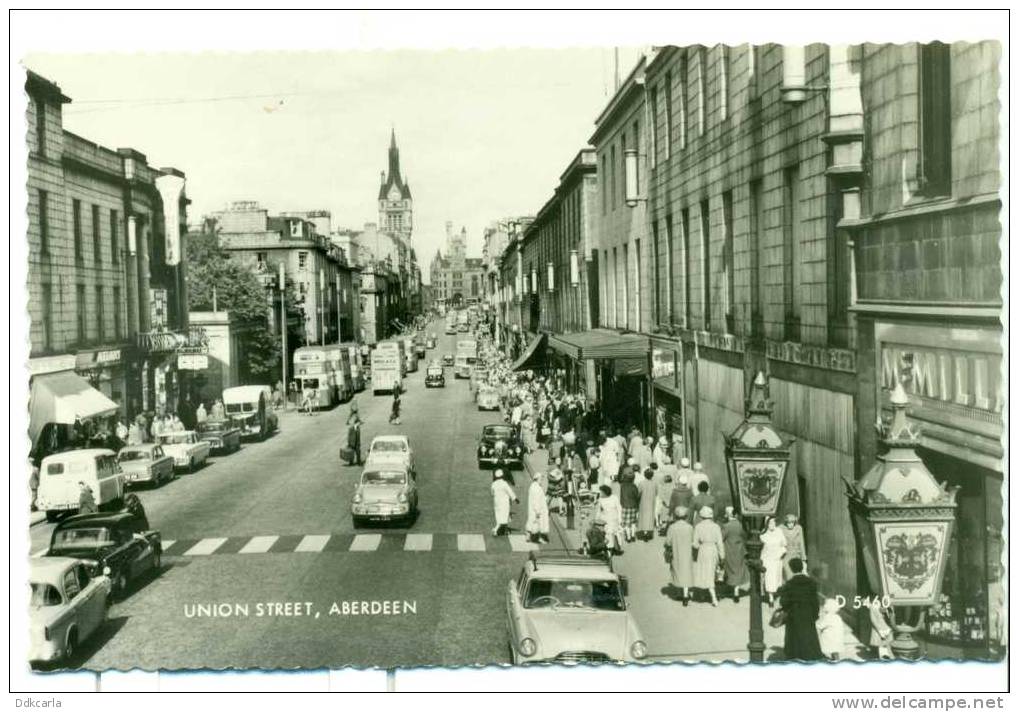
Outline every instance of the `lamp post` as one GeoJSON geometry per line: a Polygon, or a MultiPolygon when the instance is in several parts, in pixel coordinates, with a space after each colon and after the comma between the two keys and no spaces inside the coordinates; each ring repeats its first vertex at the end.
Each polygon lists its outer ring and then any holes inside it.
{"type": "Polygon", "coordinates": [[[758,372],[752,384],[750,394],[746,401],[746,413],[744,421],[730,434],[725,437],[725,451],[729,482],[734,509],[739,515],[746,534],[747,564],[751,574],[750,589],[750,622],[748,648],[751,662],[763,662],[765,649],[761,604],[762,543],[761,535],[768,517],[774,516],[778,508],[793,441],[785,439],[771,423],[772,404],[768,398],[768,384],[763,372],[758,372]]]}
{"type": "Polygon", "coordinates": [[[289,401],[289,386],[287,368],[288,351],[287,346],[287,333],[288,323],[285,302],[285,270],[284,263],[280,261],[278,271],[278,283],[280,294],[280,302],[282,350],[282,372],[284,404],[284,412],[286,412],[289,401]]]}
{"type": "Polygon", "coordinates": [[[319,319],[320,345],[325,345],[325,299],[326,295],[325,274],[324,269],[319,269],[319,288],[318,311],[319,319]]]}
{"type": "Polygon", "coordinates": [[[908,422],[906,415],[909,399],[899,381],[889,398],[894,413],[891,422],[877,425],[886,450],[862,479],[854,483],[846,481],[851,518],[871,588],[880,596],[872,603],[889,609],[894,635],[892,650],[897,657],[916,659],[923,654],[913,634],[922,627],[926,608],[936,603],[940,596],[948,550],[956,515],[957,488],[938,483],[915,451],[919,438],[919,430],[908,422]]]}

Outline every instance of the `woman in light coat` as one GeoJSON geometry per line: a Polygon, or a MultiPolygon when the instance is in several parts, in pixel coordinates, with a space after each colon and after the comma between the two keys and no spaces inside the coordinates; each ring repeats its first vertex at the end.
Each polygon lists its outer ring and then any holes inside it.
{"type": "Polygon", "coordinates": [[[653,479],[654,473],[650,468],[645,468],[643,477],[638,483],[639,504],[638,509],[637,538],[647,541],[652,539],[656,530],[657,498],[657,486],[653,479]]]}
{"type": "Polygon", "coordinates": [[[690,589],[694,583],[693,541],[694,531],[692,526],[687,519],[689,511],[684,507],[677,507],[672,514],[672,522],[667,529],[665,547],[666,559],[669,563],[671,576],[670,581],[673,588],[678,589],[681,600],[684,606],[688,605],[690,597],[690,589]]]}
{"type": "Polygon", "coordinates": [[[600,494],[595,513],[595,520],[600,519],[605,522],[605,529],[610,549],[617,555],[622,553],[622,508],[619,500],[608,485],[602,485],[599,489],[600,494]]]}
{"type": "Polygon", "coordinates": [[[763,546],[761,556],[764,567],[764,588],[768,603],[773,607],[775,594],[782,583],[783,575],[783,560],[787,547],[786,538],[777,527],[774,517],[768,519],[766,531],[760,535],[763,546]]]}
{"type": "Polygon", "coordinates": [[[717,593],[715,589],[716,579],[716,571],[725,557],[725,553],[721,528],[713,519],[714,513],[710,506],[702,506],[698,513],[700,520],[694,528],[694,547],[697,551],[696,560],[694,564],[694,588],[707,590],[713,606],[718,607],[717,593]]]}
{"type": "Polygon", "coordinates": [[[540,481],[541,475],[535,471],[532,475],[532,481],[529,487],[527,497],[527,518],[525,528],[530,540],[535,543],[542,541],[549,542],[549,510],[545,492],[542,488],[540,481]]]}
{"type": "Polygon", "coordinates": [[[510,508],[512,503],[520,503],[512,487],[505,481],[502,470],[496,470],[491,487],[495,520],[496,526],[492,529],[493,536],[502,536],[508,531],[511,515],[510,508]]]}

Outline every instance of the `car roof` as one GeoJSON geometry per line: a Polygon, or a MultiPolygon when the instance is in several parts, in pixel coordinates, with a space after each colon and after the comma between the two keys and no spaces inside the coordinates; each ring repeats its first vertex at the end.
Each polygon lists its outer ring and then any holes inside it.
{"type": "Polygon", "coordinates": [[[222,396],[224,403],[240,403],[258,399],[261,394],[270,390],[268,386],[264,385],[248,385],[246,386],[240,386],[224,389],[222,396]]]}
{"type": "Polygon", "coordinates": [[[83,526],[111,526],[132,521],[135,515],[130,512],[123,511],[119,512],[111,512],[80,514],[69,517],[58,523],[55,529],[63,529],[74,528],[78,525],[83,526]]]}
{"type": "Polygon", "coordinates": [[[102,448],[91,448],[87,449],[81,449],[61,452],[52,454],[46,457],[43,462],[54,460],[94,460],[97,456],[108,455],[113,455],[117,454],[113,450],[102,448]]]}
{"type": "Polygon", "coordinates": [[[394,434],[385,434],[373,437],[372,443],[384,441],[394,441],[398,442],[409,443],[408,437],[404,435],[394,434]]]}
{"type": "Polygon", "coordinates": [[[59,586],[61,578],[66,571],[79,562],[77,558],[57,556],[53,557],[40,557],[31,559],[29,577],[31,583],[44,583],[59,586]]]}
{"type": "Polygon", "coordinates": [[[120,452],[131,451],[146,451],[152,449],[158,445],[158,443],[141,443],[143,444],[126,445],[120,449],[120,452]]]}
{"type": "Polygon", "coordinates": [[[182,435],[191,434],[196,431],[190,430],[184,430],[182,431],[174,431],[164,432],[159,435],[159,437],[164,437],[176,435],[182,435]]]}
{"type": "Polygon", "coordinates": [[[538,552],[532,552],[526,565],[532,578],[565,579],[594,580],[619,580],[610,563],[595,558],[571,556],[551,553],[545,554],[538,552]]]}

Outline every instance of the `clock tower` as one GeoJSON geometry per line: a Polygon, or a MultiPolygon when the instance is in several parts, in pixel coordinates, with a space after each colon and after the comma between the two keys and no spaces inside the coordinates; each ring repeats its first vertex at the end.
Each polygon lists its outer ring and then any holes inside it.
{"type": "Polygon", "coordinates": [[[391,142],[389,150],[388,172],[381,173],[381,183],[378,196],[379,210],[379,229],[399,236],[405,239],[409,246],[412,229],[412,200],[409,182],[401,175],[398,149],[394,129],[391,135],[391,142]]]}

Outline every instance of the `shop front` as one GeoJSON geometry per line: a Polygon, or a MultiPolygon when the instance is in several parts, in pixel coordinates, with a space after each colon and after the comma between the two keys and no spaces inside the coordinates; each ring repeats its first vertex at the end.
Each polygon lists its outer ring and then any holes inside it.
{"type": "Polygon", "coordinates": [[[116,345],[82,351],[76,353],[74,370],[94,388],[118,406],[118,416],[124,419],[130,418],[140,405],[132,402],[131,394],[138,394],[137,370],[134,366],[133,354],[128,345],[116,345]]]}
{"type": "Polygon", "coordinates": [[[975,325],[970,328],[956,328],[912,322],[874,321],[874,361],[877,403],[880,417],[888,418],[889,392],[900,379],[910,399],[909,417],[921,428],[921,446],[917,451],[938,482],[958,488],[956,524],[948,555],[941,599],[925,618],[928,655],[933,658],[998,658],[1004,654],[1007,643],[1004,590],[1003,544],[1002,351],[1000,330],[975,325]]]}

